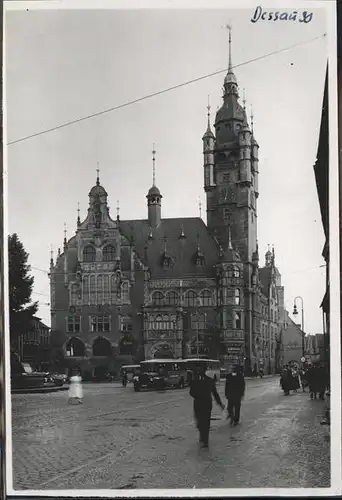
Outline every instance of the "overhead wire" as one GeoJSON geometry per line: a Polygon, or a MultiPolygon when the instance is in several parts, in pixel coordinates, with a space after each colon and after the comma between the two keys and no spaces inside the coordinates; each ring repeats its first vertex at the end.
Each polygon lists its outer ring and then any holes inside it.
{"type": "MultiPolygon", "coordinates": [[[[217,75],[226,72],[228,68],[225,68],[184,82],[156,92],[126,102],[86,116],[75,119],[53,127],[23,137],[9,142],[6,145],[12,145],[61,129],[90,119],[99,116],[124,108],[151,98],[180,88],[185,86],[217,75]]],[[[326,33],[315,37],[292,45],[287,47],[270,52],[235,65],[234,64],[233,69],[247,65],[292,49],[315,41],[326,36],[326,33]]]]}

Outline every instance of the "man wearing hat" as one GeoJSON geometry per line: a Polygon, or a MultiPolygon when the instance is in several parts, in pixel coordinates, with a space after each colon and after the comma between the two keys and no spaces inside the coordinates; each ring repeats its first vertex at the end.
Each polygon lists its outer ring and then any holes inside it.
{"type": "Polygon", "coordinates": [[[194,375],[190,385],[190,394],[194,399],[194,412],[197,429],[199,430],[200,440],[200,445],[203,449],[208,447],[211,414],[212,410],[212,395],[213,395],[217,403],[223,410],[224,406],[217,391],[214,380],[206,375],[206,368],[205,364],[200,364],[195,367],[194,375]]]}
{"type": "Polygon", "coordinates": [[[229,367],[227,376],[226,377],[225,391],[225,395],[228,401],[228,418],[230,418],[232,425],[237,425],[239,421],[240,417],[241,400],[244,395],[245,391],[245,382],[241,367],[238,365],[234,365],[229,367]]]}

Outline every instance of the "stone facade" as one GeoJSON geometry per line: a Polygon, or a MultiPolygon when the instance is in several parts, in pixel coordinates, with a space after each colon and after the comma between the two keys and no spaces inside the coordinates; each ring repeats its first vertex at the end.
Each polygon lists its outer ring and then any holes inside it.
{"type": "MultiPolygon", "coordinates": [[[[78,216],[76,235],[68,240],[65,236],[63,252],[59,252],[55,263],[51,258],[51,316],[55,352],[63,355],[66,365],[77,365],[90,372],[101,366],[116,372],[123,362],[136,362],[144,358],[205,356],[221,360],[222,366],[235,362],[245,364],[246,372],[263,367],[271,372],[275,370],[275,349],[283,308],[283,291],[273,252],[267,252],[265,269],[259,269],[259,255],[257,239],[258,157],[258,145],[248,124],[245,109],[239,104],[237,83],[230,60],[228,73],[225,78],[223,104],[216,114],[215,125],[216,138],[211,130],[209,108],[207,129],[203,137],[204,169],[204,187],[207,198],[207,227],[201,218],[163,219],[161,213],[163,196],[154,182],[147,194],[147,220],[112,220],[109,214],[106,191],[100,184],[99,178],[89,194],[88,215],[82,223],[78,216]]],[[[153,151],[153,173],[155,169],[155,151],[153,151]]]]}

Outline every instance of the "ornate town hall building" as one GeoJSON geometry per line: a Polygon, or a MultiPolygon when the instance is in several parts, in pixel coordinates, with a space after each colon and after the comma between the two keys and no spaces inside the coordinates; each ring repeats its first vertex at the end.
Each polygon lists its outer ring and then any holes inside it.
{"type": "Polygon", "coordinates": [[[50,262],[52,336],[56,358],[62,355],[67,366],[78,365],[84,373],[105,370],[117,371],[120,365],[154,357],[177,357],[206,356],[221,360],[222,365],[238,360],[249,371],[264,365],[265,371],[275,371],[277,336],[280,332],[284,314],[283,289],[279,272],[275,266],[274,250],[266,253],[265,267],[260,270],[257,239],[258,161],[258,145],[253,133],[253,123],[249,126],[244,106],[239,103],[238,88],[229,53],[229,69],[224,81],[223,103],[216,115],[213,133],[208,112],[208,126],[203,138],[204,168],[204,187],[207,199],[207,226],[200,217],[162,219],[162,195],[154,181],[147,194],[147,218],[140,220],[111,219],[107,202],[108,194],[98,179],[90,192],[88,214],[83,222],[78,216],[76,234],[69,241],[65,236],[63,252],[50,262]]]}

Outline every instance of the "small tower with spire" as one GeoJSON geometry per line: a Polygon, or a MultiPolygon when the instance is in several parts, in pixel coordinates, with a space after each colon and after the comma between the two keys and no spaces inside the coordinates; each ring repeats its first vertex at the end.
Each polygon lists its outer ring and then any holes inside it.
{"type": "Polygon", "coordinates": [[[207,116],[207,129],[205,133],[202,138],[203,144],[204,166],[204,185],[205,191],[207,191],[214,186],[214,155],[215,137],[211,129],[210,118],[210,112],[211,108],[208,95],[207,116]]]}
{"type": "Polygon", "coordinates": [[[146,197],[148,206],[148,220],[150,228],[155,228],[159,226],[161,221],[161,202],[162,196],[160,192],[155,183],[155,157],[156,153],[155,149],[155,145],[153,144],[152,158],[153,178],[152,187],[150,188],[146,197]]]}

